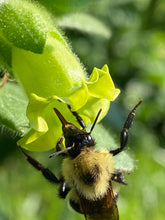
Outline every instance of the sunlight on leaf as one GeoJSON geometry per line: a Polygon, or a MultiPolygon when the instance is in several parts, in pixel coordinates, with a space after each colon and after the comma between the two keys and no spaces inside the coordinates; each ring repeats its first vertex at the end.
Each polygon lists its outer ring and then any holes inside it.
{"type": "Polygon", "coordinates": [[[28,101],[21,87],[17,84],[12,82],[13,83],[8,83],[10,82],[6,83],[4,87],[0,89],[0,124],[4,126],[19,132],[24,133],[27,129],[28,125],[28,121],[26,117],[26,110],[28,101]]]}
{"type": "Polygon", "coordinates": [[[88,14],[82,13],[71,13],[73,14],[68,14],[59,18],[57,21],[57,24],[62,27],[64,28],[73,29],[93,35],[97,35],[105,38],[108,39],[111,37],[111,33],[110,28],[103,23],[95,17],[88,14]]]}

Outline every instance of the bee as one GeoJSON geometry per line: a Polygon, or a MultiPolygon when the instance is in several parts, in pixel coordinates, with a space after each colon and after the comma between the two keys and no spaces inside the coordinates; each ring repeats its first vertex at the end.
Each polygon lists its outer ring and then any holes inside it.
{"type": "Polygon", "coordinates": [[[56,147],[57,151],[49,156],[51,157],[61,155],[65,156],[62,163],[62,171],[61,178],[57,178],[51,171],[29,155],[23,150],[22,151],[29,163],[33,165],[37,170],[41,171],[45,178],[51,182],[60,185],[59,192],[59,196],[64,199],[69,192],[70,198],[69,202],[72,208],[76,211],[84,215],[86,220],[107,220],[105,219],[114,220],[119,220],[119,215],[116,202],[118,195],[113,194],[112,181],[115,181],[121,184],[127,185],[124,181],[123,173],[114,169],[114,157],[125,149],[128,138],[128,132],[132,124],[135,114],[136,108],[141,104],[142,100],[141,99],[130,112],[128,115],[121,132],[120,147],[116,149],[110,150],[104,149],[96,150],[95,147],[96,144],[94,139],[91,135],[101,112],[101,108],[98,113],[92,126],[89,132],[87,132],[83,119],[74,111],[72,111],[70,106],[68,106],[73,115],[75,116],[82,129],[67,121],[61,113],[55,107],[54,110],[62,125],[63,136],[59,138],[56,147]],[[62,151],[61,146],[64,138],[65,140],[65,147],[62,151]]]}

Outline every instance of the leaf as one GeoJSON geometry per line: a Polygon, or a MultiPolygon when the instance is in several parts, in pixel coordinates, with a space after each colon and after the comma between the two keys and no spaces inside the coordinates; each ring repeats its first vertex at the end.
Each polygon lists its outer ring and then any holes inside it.
{"type": "Polygon", "coordinates": [[[0,29],[2,30],[3,34],[9,42],[11,42],[14,46],[28,50],[38,53],[42,53],[46,40],[47,32],[47,28],[44,17],[37,7],[34,7],[34,4],[31,4],[25,1],[12,1],[8,0],[10,1],[2,1],[0,4],[0,29]]]}
{"type": "Polygon", "coordinates": [[[64,1],[58,0],[46,0],[48,1],[42,0],[36,0],[34,1],[39,2],[47,8],[48,10],[52,11],[52,14],[56,14],[67,13],[71,11],[80,10],[85,8],[88,7],[90,1],[91,2],[95,0],[92,0],[63,0],[64,1]]]}
{"type": "Polygon", "coordinates": [[[2,89],[1,87],[0,90],[0,126],[3,126],[9,128],[9,130],[15,132],[13,131],[19,132],[23,134],[27,131],[28,127],[28,121],[26,117],[27,99],[22,89],[18,84],[11,82],[7,82],[2,89]]]}
{"type": "Polygon", "coordinates": [[[75,29],[82,32],[85,32],[92,35],[97,35],[102,37],[108,39],[111,37],[111,32],[109,28],[102,22],[96,18],[88,14],[82,13],[72,13],[61,17],[57,20],[57,24],[62,27],[70,29],[75,29]]]}
{"type": "Polygon", "coordinates": [[[4,68],[8,70],[8,72],[12,73],[10,72],[12,72],[11,69],[11,55],[12,51],[11,46],[2,35],[0,32],[0,64],[3,65],[4,68]]]}

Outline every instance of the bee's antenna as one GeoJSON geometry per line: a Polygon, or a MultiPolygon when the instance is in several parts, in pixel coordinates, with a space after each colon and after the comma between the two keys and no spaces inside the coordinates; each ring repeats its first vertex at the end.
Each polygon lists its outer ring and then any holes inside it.
{"type": "Polygon", "coordinates": [[[102,110],[101,108],[98,113],[92,126],[89,133],[90,135],[93,130],[99,117],[102,110]]]}
{"type": "Polygon", "coordinates": [[[57,156],[66,152],[72,149],[73,147],[74,149],[75,144],[73,144],[73,145],[62,150],[56,152],[50,155],[49,158],[56,156],[57,156]]]}

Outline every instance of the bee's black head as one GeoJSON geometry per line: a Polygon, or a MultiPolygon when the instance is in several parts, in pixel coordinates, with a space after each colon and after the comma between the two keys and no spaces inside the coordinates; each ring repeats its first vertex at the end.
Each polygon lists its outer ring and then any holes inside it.
{"type": "Polygon", "coordinates": [[[82,130],[77,127],[73,124],[69,122],[67,122],[60,112],[55,108],[54,109],[54,110],[56,113],[62,124],[63,135],[64,135],[65,140],[65,144],[66,148],[69,148],[68,152],[71,157],[75,157],[80,154],[80,153],[84,146],[85,147],[91,147],[95,145],[95,141],[94,140],[91,136],[90,131],[89,134],[86,130],[82,130]],[[72,149],[69,149],[70,147],[72,149]]]}

